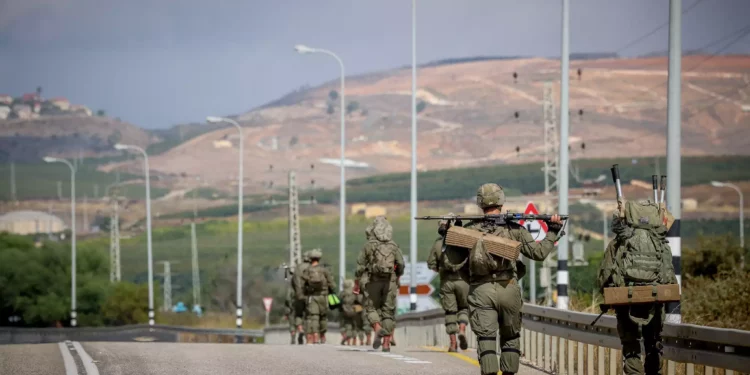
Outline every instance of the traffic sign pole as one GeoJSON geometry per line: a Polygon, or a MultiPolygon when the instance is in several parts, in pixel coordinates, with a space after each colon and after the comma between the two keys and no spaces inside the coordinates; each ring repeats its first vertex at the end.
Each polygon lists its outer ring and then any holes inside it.
{"type": "MultiPolygon", "coordinates": [[[[529,231],[536,242],[543,240],[546,236],[548,229],[546,222],[539,220],[534,220],[530,221],[520,220],[519,224],[525,227],[529,231]]],[[[536,261],[529,259],[530,281],[529,280],[530,294],[529,302],[536,305],[536,261]]],[[[526,214],[531,214],[538,215],[539,213],[533,202],[528,202],[524,212],[526,214]]]]}

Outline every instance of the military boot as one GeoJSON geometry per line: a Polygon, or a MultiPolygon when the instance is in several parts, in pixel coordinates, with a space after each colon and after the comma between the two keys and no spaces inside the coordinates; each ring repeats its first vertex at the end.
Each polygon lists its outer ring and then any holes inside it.
{"type": "Polygon", "coordinates": [[[395,335],[394,337],[394,333],[393,331],[390,337],[390,345],[392,346],[396,346],[395,335]]]}
{"type": "Polygon", "coordinates": [[[308,333],[307,335],[306,333],[306,341],[307,345],[315,344],[314,343],[314,339],[313,334],[308,333]]]}
{"type": "Polygon", "coordinates": [[[301,332],[300,331],[297,335],[297,344],[299,345],[303,345],[304,343],[305,335],[301,332]]]}
{"type": "Polygon", "coordinates": [[[449,337],[450,342],[449,345],[448,352],[457,352],[457,344],[456,335],[454,334],[450,334],[449,337]]]}
{"type": "Polygon", "coordinates": [[[312,336],[312,343],[314,344],[318,344],[320,338],[319,333],[314,333],[312,336]]]}
{"type": "Polygon", "coordinates": [[[354,344],[352,344],[353,337],[352,339],[351,337],[347,339],[347,345],[349,346],[356,345],[356,338],[354,344]]]}
{"type": "Polygon", "coordinates": [[[383,336],[382,339],[383,341],[383,345],[382,352],[390,352],[391,340],[391,336],[383,336]]]}
{"type": "Polygon", "coordinates": [[[325,344],[326,342],[326,338],[325,333],[320,333],[319,339],[318,343],[321,344],[325,344]]]}
{"type": "Polygon", "coordinates": [[[366,334],[366,341],[365,345],[368,346],[370,346],[372,343],[371,336],[371,332],[366,334]]]}
{"type": "Polygon", "coordinates": [[[375,334],[375,337],[373,343],[373,348],[377,350],[381,347],[382,341],[381,330],[382,328],[380,323],[374,323],[372,327],[375,334]]]}
{"type": "Polygon", "coordinates": [[[291,335],[291,340],[290,344],[293,345],[295,344],[296,332],[292,332],[291,335]]]}
{"type": "Polygon", "coordinates": [[[458,336],[459,346],[461,350],[467,350],[468,348],[468,341],[466,337],[466,324],[462,322],[459,326],[459,331],[458,336]]]}
{"type": "Polygon", "coordinates": [[[344,334],[342,334],[342,338],[340,344],[341,345],[347,345],[347,341],[348,339],[346,335],[344,334]]]}

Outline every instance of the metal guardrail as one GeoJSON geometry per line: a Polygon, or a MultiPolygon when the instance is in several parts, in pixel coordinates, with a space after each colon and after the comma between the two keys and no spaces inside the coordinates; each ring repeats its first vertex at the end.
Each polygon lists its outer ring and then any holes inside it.
{"type": "Polygon", "coordinates": [[[229,338],[237,338],[243,342],[261,342],[264,336],[264,330],[230,329],[216,329],[161,325],[150,326],[145,324],[132,325],[113,327],[47,328],[28,328],[0,327],[0,344],[35,343],[54,343],[67,340],[74,341],[137,341],[141,339],[149,341],[172,342],[186,341],[182,336],[189,334],[195,336],[213,336],[229,338]]]}

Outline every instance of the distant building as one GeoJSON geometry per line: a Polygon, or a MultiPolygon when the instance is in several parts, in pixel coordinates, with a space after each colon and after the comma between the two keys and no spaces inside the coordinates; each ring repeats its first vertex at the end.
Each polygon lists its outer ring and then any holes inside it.
{"type": "Polygon", "coordinates": [[[52,232],[50,233],[57,233],[68,229],[61,219],[53,215],[38,211],[14,211],[0,216],[0,232],[4,231],[7,232],[22,235],[52,232]]]}
{"type": "Polygon", "coordinates": [[[356,215],[364,215],[365,211],[366,211],[367,205],[366,203],[356,203],[351,205],[351,214],[356,215]]]}
{"type": "Polygon", "coordinates": [[[92,116],[93,112],[90,109],[83,105],[70,105],[69,110],[70,108],[70,111],[77,114],[81,114],[87,116],[92,116]]]}
{"type": "Polygon", "coordinates": [[[49,103],[53,105],[59,109],[63,111],[69,111],[71,106],[69,101],[65,98],[61,97],[57,97],[49,100],[49,103]]]}
{"type": "Polygon", "coordinates": [[[10,114],[11,110],[11,108],[6,106],[0,106],[0,120],[4,120],[8,118],[10,114]]]}
{"type": "Polygon", "coordinates": [[[40,96],[36,93],[27,93],[22,95],[22,101],[24,104],[28,104],[30,105],[36,102],[40,102],[41,100],[40,96]]]}
{"type": "Polygon", "coordinates": [[[0,105],[5,105],[9,107],[12,106],[13,101],[13,97],[9,95],[1,94],[0,95],[0,105]]]}
{"type": "Polygon", "coordinates": [[[387,213],[387,209],[383,206],[367,206],[365,210],[364,214],[366,218],[374,218],[378,216],[385,216],[387,213]]]}
{"type": "Polygon", "coordinates": [[[25,104],[17,104],[13,106],[12,111],[16,118],[23,119],[27,119],[31,118],[32,111],[30,106],[25,104]]]}
{"type": "Polygon", "coordinates": [[[230,141],[226,140],[214,140],[213,143],[214,148],[230,148],[232,147],[232,143],[230,141]]]}

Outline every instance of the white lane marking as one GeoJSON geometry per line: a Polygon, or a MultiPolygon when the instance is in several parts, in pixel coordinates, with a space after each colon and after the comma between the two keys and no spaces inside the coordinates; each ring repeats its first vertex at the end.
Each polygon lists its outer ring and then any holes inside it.
{"type": "Polygon", "coordinates": [[[421,364],[430,364],[430,361],[424,361],[416,358],[404,356],[399,354],[377,351],[373,349],[369,348],[359,348],[344,346],[334,346],[338,349],[355,352],[354,351],[367,353],[368,354],[375,355],[400,361],[403,361],[404,363],[421,364]]]}
{"type": "Polygon", "coordinates": [[[405,363],[416,364],[427,364],[432,363],[429,361],[415,360],[413,361],[405,361],[405,363]]]}
{"type": "Polygon", "coordinates": [[[87,354],[79,342],[72,342],[77,351],[80,357],[87,375],[100,375],[97,367],[94,363],[93,359],[87,354]]]}
{"type": "Polygon", "coordinates": [[[64,342],[59,342],[59,348],[61,352],[64,364],[65,371],[66,375],[78,375],[77,367],[73,358],[67,346],[64,342]]]}

